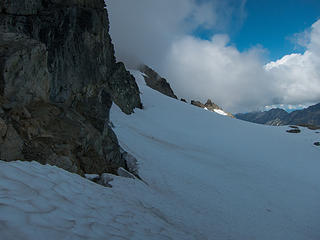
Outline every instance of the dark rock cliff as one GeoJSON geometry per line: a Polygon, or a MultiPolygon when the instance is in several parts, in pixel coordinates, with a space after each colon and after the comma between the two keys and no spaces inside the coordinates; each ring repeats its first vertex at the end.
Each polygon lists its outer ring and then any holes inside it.
{"type": "Polygon", "coordinates": [[[109,22],[104,0],[1,0],[0,5],[0,81],[1,106],[0,113],[3,134],[0,141],[0,159],[5,160],[34,160],[59,166],[73,172],[81,173],[98,173],[114,171],[119,166],[126,167],[125,160],[121,158],[117,138],[108,124],[109,118],[109,111],[113,101],[127,114],[133,113],[134,108],[142,108],[138,87],[134,79],[122,63],[117,63],[114,54],[114,50],[109,33],[109,22]]]}

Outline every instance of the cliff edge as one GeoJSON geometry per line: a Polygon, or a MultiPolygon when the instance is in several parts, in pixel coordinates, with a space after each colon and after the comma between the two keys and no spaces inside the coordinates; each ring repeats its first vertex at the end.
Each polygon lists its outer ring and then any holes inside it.
{"type": "Polygon", "coordinates": [[[117,63],[114,54],[114,50],[109,33],[109,22],[104,0],[3,0],[0,5],[0,159],[8,161],[17,160],[38,161],[44,164],[48,163],[82,175],[86,173],[92,173],[115,172],[118,167],[126,167],[126,163],[122,156],[117,139],[109,124],[109,112],[112,102],[116,103],[125,114],[133,113],[135,108],[142,108],[138,87],[133,76],[126,70],[123,63],[117,63]]]}

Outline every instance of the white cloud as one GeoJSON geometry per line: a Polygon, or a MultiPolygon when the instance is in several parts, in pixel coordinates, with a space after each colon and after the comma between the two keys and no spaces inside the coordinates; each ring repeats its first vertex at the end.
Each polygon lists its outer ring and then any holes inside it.
{"type": "Polygon", "coordinates": [[[171,51],[167,58],[166,73],[178,95],[182,96],[189,99],[197,99],[204,101],[209,98],[229,111],[241,111],[250,108],[254,108],[266,105],[268,97],[273,90],[268,83],[263,65],[261,56],[264,50],[258,48],[245,52],[240,52],[233,46],[228,46],[228,37],[225,35],[215,35],[210,42],[191,37],[187,37],[173,44],[171,51]]]}
{"type": "Polygon", "coordinates": [[[205,28],[226,28],[230,22],[231,15],[239,11],[239,19],[245,17],[244,4],[246,0],[226,0],[224,1],[216,0],[140,0],[136,1],[130,0],[106,0],[111,26],[110,31],[116,50],[116,55],[118,59],[123,61],[130,66],[138,62],[144,62],[161,71],[162,65],[166,55],[172,44],[176,41],[200,27],[205,28]]]}
{"type": "Polygon", "coordinates": [[[277,61],[268,63],[265,67],[268,73],[272,75],[277,87],[278,95],[281,96],[281,103],[288,104],[295,104],[314,103],[320,101],[320,20],[312,25],[309,38],[310,40],[307,46],[307,50],[302,54],[295,54],[287,55],[277,61]]]}
{"type": "Polygon", "coordinates": [[[228,37],[224,35],[215,35],[211,41],[206,41],[190,37],[186,37],[174,43],[170,53],[167,57],[167,62],[166,75],[171,82],[178,95],[191,99],[199,99],[203,101],[209,98],[222,106],[227,110],[233,112],[247,111],[261,109],[265,106],[274,105],[286,106],[291,108],[296,105],[315,103],[320,101],[320,20],[312,25],[309,38],[310,40],[307,46],[307,50],[302,54],[295,54],[287,55],[276,61],[263,65],[263,49],[254,48],[246,52],[240,52],[233,46],[228,46],[228,37]]]}
{"type": "Polygon", "coordinates": [[[229,44],[229,39],[227,35],[216,35],[209,41],[198,39],[191,36],[191,32],[199,27],[219,29],[225,28],[235,15],[239,16],[239,23],[245,16],[245,0],[240,1],[230,0],[226,1],[188,0],[141,0],[137,1],[125,0],[109,0],[107,3],[110,17],[112,38],[115,44],[117,57],[130,67],[134,64],[143,62],[154,68],[162,75],[168,79],[178,96],[189,99],[195,99],[204,101],[209,98],[231,112],[237,112],[261,109],[265,106],[278,105],[294,105],[320,102],[320,20],[313,24],[311,28],[305,31],[298,42],[303,42],[307,49],[303,54],[290,54],[274,62],[265,65],[263,48],[257,47],[241,53],[236,47],[229,44]]]}

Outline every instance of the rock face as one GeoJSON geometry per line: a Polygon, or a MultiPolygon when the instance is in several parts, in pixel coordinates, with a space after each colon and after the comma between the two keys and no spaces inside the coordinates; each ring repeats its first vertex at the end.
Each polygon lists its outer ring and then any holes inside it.
{"type": "Polygon", "coordinates": [[[0,90],[0,94],[11,101],[15,101],[26,104],[32,102],[30,101],[48,100],[49,86],[47,63],[47,53],[45,45],[37,41],[15,33],[0,33],[0,90]]]}
{"type": "Polygon", "coordinates": [[[128,102],[126,97],[131,94],[136,96],[139,91],[137,86],[133,78],[128,77],[129,74],[121,64],[117,64],[114,55],[114,50],[109,33],[109,23],[107,13],[104,8],[104,0],[69,0],[65,1],[59,0],[5,0],[1,5],[0,26],[0,32],[11,32],[18,33],[39,41],[46,46],[48,53],[48,64],[50,88],[50,99],[55,102],[68,103],[79,100],[79,98],[87,97],[93,94],[99,95],[102,91],[107,89],[111,96],[116,96],[116,100],[125,112],[133,112],[134,107],[141,107],[139,95],[128,102]],[[117,77],[122,75],[122,80],[117,77]]]}
{"type": "Polygon", "coordinates": [[[204,105],[208,110],[213,111],[219,109],[217,110],[222,110],[222,108],[220,108],[217,104],[213,103],[209,98],[206,103],[204,105]]]}
{"type": "Polygon", "coordinates": [[[114,50],[109,33],[109,24],[107,12],[103,0],[2,0],[0,4],[0,119],[0,155],[2,160],[36,160],[42,163],[49,163],[80,174],[93,173],[115,172],[120,167],[126,168],[126,162],[121,155],[117,138],[109,125],[109,111],[113,101],[127,114],[133,113],[135,107],[142,108],[138,87],[135,81],[122,63],[117,63],[114,54],[114,50]]]}
{"type": "Polygon", "coordinates": [[[161,77],[159,74],[149,67],[145,65],[141,65],[139,68],[140,71],[145,74],[144,77],[147,85],[153,89],[167,96],[177,99],[177,96],[176,96],[171,88],[170,84],[168,83],[166,79],[162,78],[161,77]]]}

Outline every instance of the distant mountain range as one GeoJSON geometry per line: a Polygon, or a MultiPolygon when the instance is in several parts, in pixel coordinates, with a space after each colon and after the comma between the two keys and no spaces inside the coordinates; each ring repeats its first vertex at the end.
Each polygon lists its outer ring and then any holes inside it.
{"type": "Polygon", "coordinates": [[[238,119],[255,123],[271,125],[279,126],[280,125],[294,125],[307,126],[311,128],[320,128],[320,103],[301,110],[297,110],[289,113],[282,109],[276,108],[277,109],[272,109],[268,111],[260,112],[241,113],[234,115],[238,119]]]}

